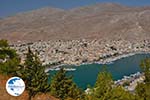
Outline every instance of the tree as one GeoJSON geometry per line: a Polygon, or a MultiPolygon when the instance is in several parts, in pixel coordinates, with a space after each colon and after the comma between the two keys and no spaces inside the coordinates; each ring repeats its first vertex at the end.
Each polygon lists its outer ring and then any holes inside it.
{"type": "Polygon", "coordinates": [[[0,45],[1,49],[3,47],[8,47],[9,45],[8,46],[8,41],[6,40],[2,40],[4,39],[0,40],[0,45]]]}
{"type": "Polygon", "coordinates": [[[140,99],[136,99],[135,95],[132,94],[127,91],[126,92],[122,86],[115,86],[117,87],[113,87],[111,91],[109,93],[105,98],[105,99],[102,100],[138,100],[140,99]]]}
{"type": "Polygon", "coordinates": [[[72,98],[73,100],[77,100],[81,98],[82,98],[83,93],[82,92],[72,80],[72,77],[67,77],[66,75],[66,71],[62,69],[58,72],[57,72],[55,76],[53,76],[53,78],[51,80],[51,94],[54,96],[59,98],[63,100],[68,99],[70,100],[72,98]]]}
{"type": "Polygon", "coordinates": [[[112,88],[113,81],[112,78],[111,74],[105,71],[104,72],[100,72],[98,75],[95,85],[93,91],[94,92],[93,95],[97,98],[101,98],[106,96],[104,95],[107,95],[112,88]]]}
{"type": "Polygon", "coordinates": [[[18,70],[18,67],[20,63],[20,59],[15,50],[10,48],[8,45],[8,42],[5,40],[0,40],[0,73],[7,75],[16,75],[16,71],[18,70]]]}
{"type": "Polygon", "coordinates": [[[150,84],[147,84],[141,83],[137,85],[136,90],[136,94],[143,100],[149,100],[150,98],[150,84]]]}
{"type": "Polygon", "coordinates": [[[145,78],[145,79],[144,83],[139,83],[136,88],[136,92],[139,97],[143,100],[149,100],[150,98],[150,58],[148,58],[144,59],[141,63],[141,68],[144,74],[145,78]]]}
{"type": "Polygon", "coordinates": [[[122,86],[117,86],[115,85],[113,80],[112,79],[112,75],[108,72],[106,71],[108,70],[103,70],[105,71],[100,72],[98,75],[94,88],[92,89],[92,93],[87,96],[91,99],[85,99],[88,100],[136,100],[134,95],[130,93],[127,90],[126,92],[122,86]]]}
{"type": "Polygon", "coordinates": [[[145,82],[150,84],[150,58],[146,58],[148,59],[144,59],[141,63],[141,68],[144,74],[145,78],[145,82]]]}
{"type": "Polygon", "coordinates": [[[36,95],[36,94],[40,92],[45,93],[50,91],[50,84],[48,84],[48,76],[45,72],[45,67],[43,66],[42,65],[39,59],[36,54],[33,53],[29,47],[28,49],[28,53],[26,55],[26,59],[24,64],[21,68],[21,70],[22,71],[18,72],[18,75],[22,77],[25,81],[26,85],[26,89],[28,90],[29,94],[29,99],[32,99],[30,98],[36,95]]]}

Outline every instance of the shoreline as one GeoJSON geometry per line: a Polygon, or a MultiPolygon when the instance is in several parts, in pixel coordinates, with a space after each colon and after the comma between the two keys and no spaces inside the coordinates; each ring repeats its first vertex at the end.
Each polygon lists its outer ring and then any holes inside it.
{"type": "Polygon", "coordinates": [[[100,62],[99,61],[97,62],[94,63],[103,64],[107,64],[112,63],[117,60],[128,57],[138,54],[150,54],[150,52],[142,51],[138,52],[133,52],[125,54],[121,54],[114,57],[106,58],[104,61],[100,62]]]}
{"type": "MultiPolygon", "coordinates": [[[[72,64],[68,65],[70,64],[62,64],[50,67],[47,67],[45,70],[45,72],[48,72],[52,69],[56,70],[54,69],[59,68],[64,66],[73,66],[78,67],[82,65],[93,64],[109,64],[113,63],[113,62],[123,58],[129,57],[137,54],[150,54],[150,52],[146,51],[138,51],[140,52],[135,52],[123,54],[119,54],[119,55],[106,58],[101,60],[102,61],[90,62],[83,63],[76,65],[72,64]]],[[[71,68],[73,67],[69,67],[71,68]]]]}
{"type": "Polygon", "coordinates": [[[80,39],[82,40],[76,40],[62,41],[64,40],[56,41],[41,41],[33,43],[27,44],[22,44],[14,45],[10,48],[14,48],[17,51],[21,58],[23,63],[25,56],[25,55],[28,49],[28,46],[30,46],[32,51],[36,53],[37,52],[38,52],[38,56],[40,59],[42,63],[42,65],[46,65],[46,67],[48,67],[52,66],[52,67],[56,66],[60,66],[61,64],[65,65],[69,66],[67,65],[79,66],[85,64],[97,63],[100,64],[108,64],[118,59],[132,55],[136,54],[140,52],[145,53],[150,52],[150,41],[148,40],[143,40],[134,42],[123,40],[113,40],[103,41],[98,39],[90,40],[84,39],[80,39]]]}

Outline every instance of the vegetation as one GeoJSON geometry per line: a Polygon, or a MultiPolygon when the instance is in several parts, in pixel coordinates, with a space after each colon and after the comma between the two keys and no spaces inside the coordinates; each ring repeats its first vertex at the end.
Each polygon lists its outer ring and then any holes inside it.
{"type": "Polygon", "coordinates": [[[135,100],[135,96],[124,90],[125,89],[121,86],[115,86],[110,73],[109,73],[105,71],[100,73],[99,74],[97,80],[93,89],[89,97],[91,98],[87,100],[135,100]]]}
{"type": "Polygon", "coordinates": [[[136,93],[141,100],[149,100],[150,98],[150,84],[146,84],[142,83],[140,84],[138,84],[136,88],[136,93]]]}
{"type": "Polygon", "coordinates": [[[1,49],[3,47],[8,47],[9,45],[8,46],[8,41],[6,40],[0,40],[0,45],[1,49]]]}
{"type": "Polygon", "coordinates": [[[150,58],[146,58],[148,59],[144,59],[141,63],[141,68],[144,73],[145,78],[145,82],[143,83],[138,84],[136,88],[136,92],[137,94],[141,99],[142,100],[149,100],[150,98],[150,58]]]}
{"type": "Polygon", "coordinates": [[[11,49],[8,45],[8,42],[5,40],[0,40],[0,73],[6,75],[16,75],[16,71],[18,70],[18,65],[20,64],[20,60],[15,50],[11,49]]]}
{"type": "MultiPolygon", "coordinates": [[[[94,87],[90,89],[92,90],[86,95],[86,100],[150,100],[150,58],[146,58],[148,59],[144,59],[141,63],[141,68],[144,74],[145,78],[145,79],[144,83],[139,83],[136,88],[135,93],[131,93],[127,91],[121,86],[115,86],[111,76],[111,74],[106,71],[104,71],[98,74],[97,80],[94,87]]],[[[130,84],[128,83],[128,82],[124,84],[126,85],[130,84]]]]}
{"type": "Polygon", "coordinates": [[[22,77],[25,81],[26,85],[26,89],[27,89],[29,93],[29,97],[31,100],[31,97],[36,95],[36,94],[40,92],[45,93],[49,91],[50,91],[50,85],[48,83],[48,76],[45,72],[45,67],[43,66],[42,65],[39,59],[36,54],[33,53],[30,49],[29,47],[28,52],[26,55],[26,59],[24,65],[23,65],[18,73],[18,75],[22,77]]]}
{"type": "Polygon", "coordinates": [[[150,59],[146,58],[148,59],[143,59],[145,60],[141,61],[141,68],[144,73],[145,77],[145,83],[149,83],[150,85],[150,59]]]}
{"type": "MultiPolygon", "coordinates": [[[[52,78],[51,76],[51,81],[49,85],[48,80],[48,76],[46,72],[45,74],[45,66],[43,66],[38,57],[35,53],[32,52],[30,48],[28,48],[28,53],[26,54],[26,58],[24,64],[20,64],[20,60],[18,55],[17,55],[16,51],[10,48],[7,41],[5,40],[0,40],[0,74],[5,75],[17,75],[21,77],[25,81],[26,87],[27,92],[28,91],[29,95],[29,99],[30,99],[34,96],[39,93],[44,93],[48,92],[52,95],[60,99],[61,100],[150,100],[150,59],[144,59],[141,63],[141,68],[143,72],[145,77],[145,81],[143,83],[139,83],[136,88],[133,94],[127,91],[122,87],[124,86],[117,86],[115,85],[111,75],[112,74],[108,73],[105,69],[104,71],[99,73],[95,84],[94,87],[90,87],[90,89],[87,94],[79,88],[78,87],[73,81],[71,76],[66,76],[66,71],[62,69],[56,73],[52,78]]],[[[129,81],[123,85],[129,85],[129,81]]]]}
{"type": "Polygon", "coordinates": [[[101,98],[105,97],[112,88],[112,86],[111,86],[113,83],[112,77],[110,73],[104,71],[104,72],[99,73],[97,79],[97,81],[96,82],[93,91],[94,89],[93,95],[97,98],[101,98]]]}
{"type": "Polygon", "coordinates": [[[83,93],[72,80],[72,77],[66,76],[66,71],[62,69],[57,73],[56,74],[52,79],[51,82],[51,94],[54,95],[54,96],[59,98],[63,100],[67,99],[68,100],[73,100],[71,99],[76,100],[78,100],[82,98],[83,94],[83,93]]]}

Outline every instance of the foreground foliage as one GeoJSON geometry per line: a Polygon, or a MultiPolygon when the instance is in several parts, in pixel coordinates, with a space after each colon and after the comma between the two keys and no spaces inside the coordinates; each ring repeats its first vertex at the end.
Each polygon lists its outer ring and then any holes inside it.
{"type": "Polygon", "coordinates": [[[45,67],[43,66],[42,65],[39,59],[36,54],[33,54],[33,53],[30,49],[29,47],[28,52],[26,55],[26,59],[24,65],[23,65],[18,73],[18,75],[22,77],[25,81],[26,85],[26,89],[28,90],[30,98],[31,100],[31,97],[36,95],[36,94],[40,92],[45,93],[50,91],[50,85],[48,83],[48,76],[45,72],[45,67]]]}
{"type": "Polygon", "coordinates": [[[115,86],[113,81],[112,78],[111,74],[105,71],[104,72],[100,72],[98,75],[97,80],[94,87],[93,86],[92,91],[89,96],[91,98],[89,99],[87,100],[135,100],[135,96],[124,90],[125,89],[121,86],[115,86]]]}
{"type": "Polygon", "coordinates": [[[140,65],[142,70],[144,73],[145,79],[145,83],[149,83],[150,85],[150,58],[146,58],[148,59],[145,59],[141,61],[141,65],[140,65]]]}
{"type": "Polygon", "coordinates": [[[19,67],[20,61],[19,57],[16,52],[16,51],[10,48],[7,41],[5,40],[0,40],[0,73],[6,75],[16,75],[16,71],[18,70],[18,65],[19,67]]]}
{"type": "Polygon", "coordinates": [[[150,58],[146,58],[148,59],[144,59],[141,63],[141,68],[144,73],[145,79],[144,83],[141,83],[137,85],[136,89],[136,93],[141,99],[142,100],[150,100],[150,58]]]}
{"type": "Polygon", "coordinates": [[[56,74],[52,79],[51,82],[51,94],[55,96],[56,97],[61,98],[59,99],[66,100],[64,99],[69,100],[73,100],[71,99],[75,100],[79,100],[83,97],[83,93],[72,80],[72,77],[70,77],[66,76],[66,71],[62,69],[57,73],[56,74]]]}

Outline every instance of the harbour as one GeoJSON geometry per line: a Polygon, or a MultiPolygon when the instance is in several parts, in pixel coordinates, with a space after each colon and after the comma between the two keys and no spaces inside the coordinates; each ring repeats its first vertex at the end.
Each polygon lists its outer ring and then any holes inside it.
{"type": "MultiPolygon", "coordinates": [[[[140,62],[144,59],[150,57],[150,54],[146,53],[142,53],[144,54],[137,54],[130,56],[121,58],[117,60],[113,61],[113,63],[100,64],[96,63],[90,64],[83,64],[79,66],[69,65],[71,66],[65,66],[65,68],[69,68],[67,67],[74,69],[74,68],[77,70],[71,71],[67,70],[67,75],[72,75],[73,77],[73,79],[78,86],[83,89],[86,89],[88,85],[93,86],[94,86],[94,84],[96,80],[98,73],[102,71],[103,70],[103,66],[106,66],[107,70],[111,73],[114,81],[120,80],[124,78],[126,76],[131,76],[129,75],[134,74],[138,72],[141,72],[140,66],[140,62]]],[[[51,75],[56,72],[58,71],[54,70],[53,71],[49,71],[50,75],[51,75]]]]}

